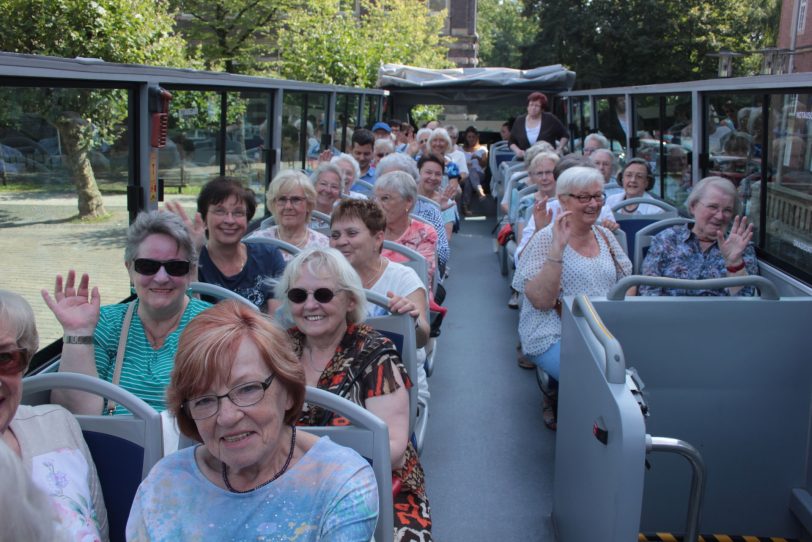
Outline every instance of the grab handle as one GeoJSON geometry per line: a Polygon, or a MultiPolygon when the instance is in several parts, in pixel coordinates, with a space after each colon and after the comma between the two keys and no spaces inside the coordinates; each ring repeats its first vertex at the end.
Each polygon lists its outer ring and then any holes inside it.
{"type": "Polygon", "coordinates": [[[713,279],[692,280],[638,275],[632,275],[619,280],[608,292],[606,298],[612,301],[621,301],[625,299],[627,290],[633,286],[644,285],[662,288],[685,289],[719,289],[740,286],[754,286],[759,290],[761,299],[770,300],[780,300],[778,291],[774,284],[766,278],[756,275],[746,275],[713,279]]]}
{"type": "Polygon", "coordinates": [[[684,540],[686,542],[699,542],[699,522],[706,476],[706,468],[702,457],[699,451],[689,443],[678,439],[663,437],[653,437],[646,434],[646,453],[661,451],[681,455],[687,459],[692,469],[692,477],[684,540]]]}
{"type": "Polygon", "coordinates": [[[597,341],[602,345],[605,353],[605,374],[607,382],[615,384],[624,384],[626,380],[626,367],[623,352],[619,342],[606,327],[600,318],[586,295],[579,295],[573,299],[573,316],[584,318],[597,341]]]}

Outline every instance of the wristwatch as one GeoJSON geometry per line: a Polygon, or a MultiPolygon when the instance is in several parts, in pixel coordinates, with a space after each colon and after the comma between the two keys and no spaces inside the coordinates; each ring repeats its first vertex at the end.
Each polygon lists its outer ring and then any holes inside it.
{"type": "Polygon", "coordinates": [[[63,344],[75,344],[86,345],[93,344],[93,336],[85,336],[67,335],[63,335],[63,344]]]}

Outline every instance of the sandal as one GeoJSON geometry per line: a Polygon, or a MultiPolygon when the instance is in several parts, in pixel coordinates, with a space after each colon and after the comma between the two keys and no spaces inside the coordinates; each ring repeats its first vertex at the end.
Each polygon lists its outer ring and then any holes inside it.
{"type": "Polygon", "coordinates": [[[543,408],[542,413],[545,426],[552,431],[556,431],[557,427],[557,392],[554,394],[543,394],[543,408]]]}

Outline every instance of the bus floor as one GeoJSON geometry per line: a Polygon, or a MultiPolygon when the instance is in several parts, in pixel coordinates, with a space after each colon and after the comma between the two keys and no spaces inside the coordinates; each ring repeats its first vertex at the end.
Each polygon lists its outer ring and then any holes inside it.
{"type": "Polygon", "coordinates": [[[463,224],[460,232],[453,237],[449,277],[446,281],[448,315],[443,325],[433,374],[429,380],[431,394],[428,426],[421,461],[424,466],[435,540],[443,542],[470,541],[554,541],[551,520],[553,466],[556,434],[544,427],[542,417],[542,397],[533,371],[519,368],[516,359],[518,311],[507,308],[509,293],[507,281],[499,273],[498,262],[493,250],[494,217],[479,217],[463,224]]]}

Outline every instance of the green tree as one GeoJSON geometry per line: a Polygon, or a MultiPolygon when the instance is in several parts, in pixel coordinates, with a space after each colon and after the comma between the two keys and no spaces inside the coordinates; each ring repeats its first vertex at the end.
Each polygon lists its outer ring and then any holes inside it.
{"type": "MultiPolygon", "coordinates": [[[[769,28],[779,7],[777,0],[756,0],[748,3],[735,0],[686,0],[679,2],[663,0],[525,0],[526,13],[539,13],[540,26],[534,42],[523,53],[523,67],[562,63],[578,73],[577,85],[581,87],[612,86],[659,83],[712,77],[716,75],[717,59],[706,55],[725,49],[744,53],[773,44],[774,35],[769,28]]],[[[745,69],[745,63],[737,63],[738,73],[745,69]]]]}
{"type": "Polygon", "coordinates": [[[231,73],[260,73],[268,69],[267,62],[261,59],[269,57],[273,51],[276,32],[288,14],[300,8],[303,3],[299,0],[174,0],[173,5],[182,14],[180,28],[190,43],[199,47],[207,70],[224,71],[231,73]]]}
{"type": "Polygon", "coordinates": [[[524,6],[520,0],[480,0],[477,4],[477,31],[479,35],[479,60],[481,66],[520,68],[522,59],[522,50],[532,43],[538,26],[538,19],[534,16],[527,17],[523,14],[524,6]]]}
{"type": "Polygon", "coordinates": [[[451,63],[447,59],[448,39],[440,35],[446,12],[431,13],[423,0],[389,0],[382,2],[371,0],[360,0],[360,15],[340,11],[339,3],[332,0],[314,0],[303,9],[290,14],[278,36],[278,60],[275,70],[281,77],[319,83],[367,87],[375,86],[379,66],[384,63],[399,63],[431,68],[450,67],[451,63]]]}
{"type": "MultiPolygon", "coordinates": [[[[184,42],[173,33],[174,19],[165,11],[163,3],[152,0],[4,0],[0,5],[0,17],[6,24],[0,36],[0,50],[63,57],[87,57],[120,63],[153,64],[181,67],[188,63],[183,55],[184,42]]],[[[26,112],[38,114],[49,120],[58,130],[67,167],[77,190],[80,218],[87,218],[106,214],[90,161],[90,151],[102,141],[113,143],[127,114],[126,92],[118,90],[65,89],[43,89],[21,93],[15,99],[27,102],[17,105],[26,112]]]]}

